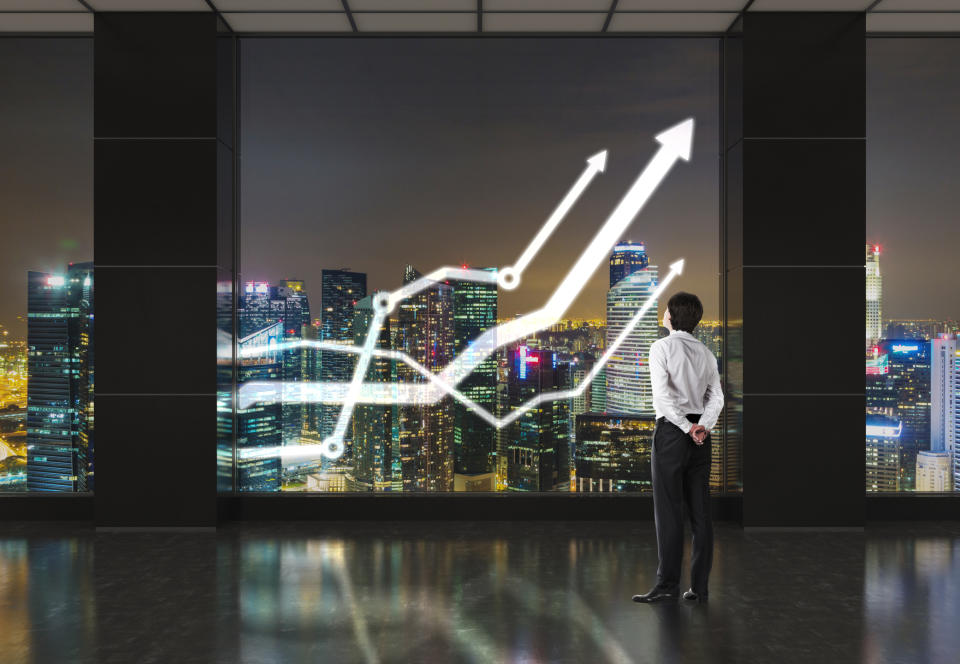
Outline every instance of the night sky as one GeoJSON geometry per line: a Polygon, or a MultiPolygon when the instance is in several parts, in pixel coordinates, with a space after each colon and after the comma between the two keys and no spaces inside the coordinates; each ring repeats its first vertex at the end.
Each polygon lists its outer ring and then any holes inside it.
{"type": "MultiPolygon", "coordinates": [[[[408,261],[423,272],[446,264],[505,265],[513,262],[581,172],[587,158],[602,149],[610,150],[606,173],[599,175],[526,273],[521,288],[501,298],[503,314],[522,313],[542,303],[657,148],[652,135],[688,116],[698,121],[691,163],[678,163],[624,238],[646,241],[652,261],[663,269],[682,255],[688,270],[675,286],[701,295],[709,318],[716,316],[718,283],[717,42],[711,39],[439,39],[249,39],[243,41],[242,158],[243,279],[303,278],[318,310],[321,269],[347,267],[368,273],[370,288],[396,288],[408,261]]],[[[960,39],[872,39],[868,41],[868,240],[883,245],[884,317],[960,318],[960,292],[956,256],[960,241],[960,134],[954,125],[960,109],[960,39]]],[[[18,336],[25,335],[26,273],[28,269],[61,271],[68,262],[92,259],[92,41],[88,39],[4,39],[0,39],[0,284],[0,322],[18,336]]],[[[601,316],[608,274],[603,267],[568,315],[601,316]]],[[[798,227],[798,237],[812,247],[831,238],[807,238],[798,227]]]]}

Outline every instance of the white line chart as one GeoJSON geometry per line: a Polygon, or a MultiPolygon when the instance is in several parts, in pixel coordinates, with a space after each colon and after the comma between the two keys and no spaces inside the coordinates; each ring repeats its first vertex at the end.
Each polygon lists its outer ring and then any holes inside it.
{"type": "Polygon", "coordinates": [[[577,386],[572,389],[537,395],[503,417],[497,417],[458,390],[456,386],[498,349],[557,323],[678,160],[690,160],[694,123],[691,117],[656,135],[659,147],[545,305],[540,309],[487,329],[439,373],[434,373],[403,352],[376,348],[383,322],[401,301],[448,279],[495,284],[508,291],[520,285],[522,273],[598,173],[605,169],[607,151],[603,151],[587,159],[588,165],[514,265],[492,271],[443,267],[392,292],[383,290],[372,297],[373,315],[362,347],[327,341],[298,340],[238,353],[238,358],[304,347],[354,354],[358,356],[351,382],[249,381],[238,389],[238,407],[245,408],[256,402],[342,403],[334,432],[318,445],[300,445],[241,450],[241,458],[268,457],[340,458],[345,448],[343,442],[356,404],[435,403],[450,395],[495,428],[505,427],[528,411],[545,402],[575,397],[583,393],[670,283],[683,272],[684,259],[673,262],[667,275],[577,386]],[[426,379],[424,383],[391,383],[363,381],[373,357],[382,357],[406,363],[426,379]]]}

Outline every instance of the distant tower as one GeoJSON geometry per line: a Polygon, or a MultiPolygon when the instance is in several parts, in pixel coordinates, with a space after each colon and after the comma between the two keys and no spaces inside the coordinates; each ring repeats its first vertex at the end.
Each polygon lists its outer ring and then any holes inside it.
{"type": "MultiPolygon", "coordinates": [[[[631,332],[606,365],[606,396],[605,411],[611,413],[641,415],[654,415],[649,374],[648,357],[650,346],[658,337],[658,303],[654,300],[646,314],[631,332]]],[[[611,286],[607,294],[606,314],[607,322],[606,338],[608,348],[625,328],[636,313],[650,298],[658,285],[658,267],[648,265],[644,245],[621,245],[616,246],[611,258],[611,278],[623,271],[628,274],[611,286]]]]}
{"type": "MultiPolygon", "coordinates": [[[[551,491],[559,484],[568,483],[570,478],[569,439],[569,399],[544,402],[527,411],[507,427],[506,449],[508,489],[518,491],[551,491]]],[[[523,344],[508,351],[508,407],[510,412],[534,397],[564,388],[568,384],[566,373],[568,365],[558,363],[556,351],[534,350],[523,344]]]]}
{"type": "Polygon", "coordinates": [[[952,469],[954,490],[960,490],[960,344],[956,335],[944,334],[932,341],[931,378],[931,451],[949,453],[952,469]]]}
{"type": "Polygon", "coordinates": [[[925,492],[947,492],[952,490],[950,455],[945,452],[922,451],[917,454],[916,475],[916,491],[925,492]]]}
{"type": "MultiPolygon", "coordinates": [[[[282,404],[278,402],[253,402],[246,408],[237,408],[237,429],[236,446],[239,458],[237,465],[237,486],[240,491],[279,491],[281,483],[281,464],[279,456],[247,456],[259,449],[280,447],[282,440],[282,404]]],[[[283,333],[282,323],[278,321],[237,340],[237,387],[252,381],[279,381],[282,369],[282,357],[277,348],[283,333]]]]}
{"type": "MultiPolygon", "coordinates": [[[[391,491],[392,457],[392,415],[393,409],[390,405],[372,404],[356,404],[352,417],[354,472],[358,490],[391,491]]],[[[364,345],[373,316],[372,295],[358,301],[354,309],[353,329],[355,345],[364,345]]],[[[373,357],[365,380],[372,382],[392,382],[392,362],[389,358],[373,357]]],[[[381,327],[376,347],[383,349],[390,349],[390,332],[389,321],[385,320],[381,327]]]]}
{"type": "Polygon", "coordinates": [[[866,491],[894,492],[899,490],[900,451],[899,450],[900,436],[902,432],[902,423],[897,419],[881,415],[868,415],[866,417],[866,491]]]}
{"type": "MultiPolygon", "coordinates": [[[[323,269],[321,275],[321,315],[322,321],[321,340],[337,342],[352,345],[354,341],[352,329],[355,303],[367,295],[366,274],[342,270],[331,270],[323,269]]],[[[320,351],[320,380],[324,382],[345,382],[351,380],[356,357],[349,354],[333,351],[320,351]]],[[[324,439],[333,433],[342,407],[340,404],[322,404],[320,408],[320,434],[324,439]]]]}
{"type": "MultiPolygon", "coordinates": [[[[283,343],[293,343],[301,341],[305,336],[305,331],[310,325],[310,316],[309,305],[304,280],[284,279],[279,282],[276,288],[275,298],[282,304],[283,343]]],[[[296,445],[300,443],[300,438],[305,422],[305,411],[304,404],[298,401],[292,402],[284,401],[282,406],[283,414],[283,445],[296,445]]],[[[282,352],[282,379],[285,384],[305,381],[305,353],[303,347],[292,347],[282,352]]]]}
{"type": "MultiPolygon", "coordinates": [[[[454,487],[453,443],[454,425],[453,399],[445,398],[434,404],[412,404],[399,407],[398,441],[400,448],[402,483],[402,491],[452,491],[454,487]]],[[[454,288],[446,283],[440,283],[409,298],[399,305],[397,313],[397,332],[393,339],[396,349],[401,350],[432,372],[440,372],[454,358],[454,288]]],[[[401,382],[425,382],[423,376],[406,365],[398,363],[397,375],[401,382]]],[[[404,269],[404,283],[409,283],[422,276],[411,265],[404,269]]]]}
{"type": "Polygon", "coordinates": [[[609,286],[611,287],[637,270],[645,269],[648,265],[648,258],[644,243],[622,242],[615,246],[610,258],[609,270],[610,274],[609,286]]]}
{"type": "Polygon", "coordinates": [[[29,270],[27,301],[28,315],[27,490],[61,492],[84,491],[92,488],[93,450],[93,262],[70,264],[64,276],[29,270]]]}
{"type": "Polygon", "coordinates": [[[882,282],[879,263],[880,245],[866,244],[866,348],[870,349],[877,343],[882,336],[882,282]]]}
{"type": "MultiPolygon", "coordinates": [[[[476,490],[495,491],[494,467],[496,448],[496,429],[471,411],[463,403],[455,402],[454,407],[454,450],[455,490],[461,491],[476,490]]],[[[484,332],[497,324],[498,291],[496,285],[476,282],[457,281],[453,283],[454,353],[460,354],[484,332]]],[[[460,391],[489,412],[496,413],[497,403],[497,356],[493,354],[482,362],[458,386],[460,391]]],[[[496,268],[477,268],[494,272],[496,268]]]]}

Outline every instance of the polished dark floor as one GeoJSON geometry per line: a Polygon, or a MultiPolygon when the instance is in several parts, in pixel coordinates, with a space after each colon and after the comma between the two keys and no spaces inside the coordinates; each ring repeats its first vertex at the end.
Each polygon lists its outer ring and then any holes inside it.
{"type": "Polygon", "coordinates": [[[666,662],[920,662],[934,664],[960,661],[960,524],[881,524],[859,532],[745,532],[735,525],[719,524],[709,606],[640,605],[629,597],[652,586],[657,561],[652,524],[611,522],[457,523],[396,523],[231,525],[212,532],[100,532],[70,524],[0,524],[0,663],[56,662],[183,663],[190,662],[384,662],[583,662],[587,663],[666,662]]]}

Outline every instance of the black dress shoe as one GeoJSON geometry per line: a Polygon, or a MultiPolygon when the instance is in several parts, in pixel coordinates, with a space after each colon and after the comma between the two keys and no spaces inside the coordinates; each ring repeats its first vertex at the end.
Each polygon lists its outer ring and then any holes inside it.
{"type": "Polygon", "coordinates": [[[677,601],[679,594],[678,589],[671,589],[657,586],[645,594],[633,595],[633,601],[644,603],[650,603],[664,601],[677,601]]]}
{"type": "Polygon", "coordinates": [[[705,603],[708,598],[708,593],[697,593],[691,588],[683,593],[682,598],[689,601],[694,601],[698,603],[705,603]]]}

